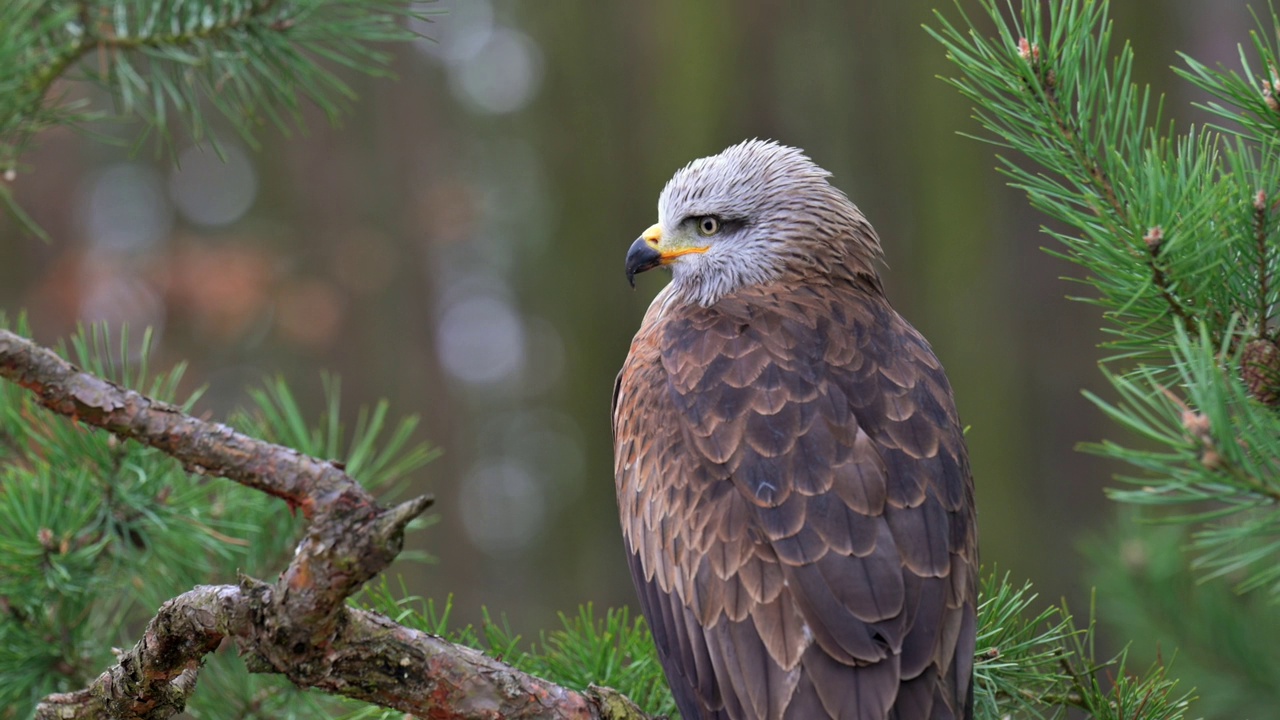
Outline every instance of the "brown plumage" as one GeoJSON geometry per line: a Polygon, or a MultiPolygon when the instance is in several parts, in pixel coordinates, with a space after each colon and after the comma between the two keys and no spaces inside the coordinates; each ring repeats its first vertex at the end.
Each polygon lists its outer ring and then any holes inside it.
{"type": "Polygon", "coordinates": [[[684,720],[942,719],[971,717],[977,556],[972,483],[964,442],[945,373],[925,340],[889,306],[874,268],[880,245],[857,208],[826,182],[826,174],[795,149],[753,140],[691,164],[671,179],[660,201],[661,222],[636,241],[628,257],[628,274],[667,264],[675,275],[645,315],[615,387],[613,414],[617,491],[624,538],[635,585],[684,720]]]}

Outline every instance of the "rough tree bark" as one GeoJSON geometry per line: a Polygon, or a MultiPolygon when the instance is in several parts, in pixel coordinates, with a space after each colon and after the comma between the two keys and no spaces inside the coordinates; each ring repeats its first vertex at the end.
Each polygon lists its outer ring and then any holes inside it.
{"type": "Polygon", "coordinates": [[[383,616],[347,607],[344,600],[388,566],[401,550],[404,527],[432,503],[425,495],[387,510],[338,465],[247,436],[221,424],[199,419],[79,369],[51,351],[0,329],[0,376],[31,390],[51,411],[159,449],[178,460],[191,472],[223,477],[282,499],[310,522],[293,558],[274,583],[242,577],[237,585],[200,586],[163,604],[137,644],[84,690],[47,696],[37,709],[37,719],[110,718],[159,720],[181,712],[195,687],[202,657],[227,640],[234,641],[252,671],[283,674],[300,687],[311,687],[430,718],[482,719],[643,720],[648,717],[618,693],[601,687],[580,693],[519,671],[476,651],[400,625],[383,616]]]}

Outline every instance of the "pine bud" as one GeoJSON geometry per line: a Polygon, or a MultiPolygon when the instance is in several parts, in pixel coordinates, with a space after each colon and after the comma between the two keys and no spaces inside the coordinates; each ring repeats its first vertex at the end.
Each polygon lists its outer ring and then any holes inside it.
{"type": "Polygon", "coordinates": [[[1215,470],[1221,467],[1223,463],[1221,455],[1214,448],[1206,448],[1202,453],[1200,459],[1201,464],[1207,469],[1211,470],[1215,470]]]}
{"type": "Polygon", "coordinates": [[[1018,40],[1018,53],[1021,58],[1034,66],[1037,64],[1040,58],[1040,50],[1038,44],[1031,44],[1027,38],[1023,37],[1018,40]]]}
{"type": "Polygon", "coordinates": [[[1242,378],[1250,394],[1259,401],[1270,406],[1280,405],[1280,349],[1273,340],[1266,338],[1256,338],[1244,346],[1241,362],[1241,372],[1242,378]]]}
{"type": "Polygon", "coordinates": [[[1270,80],[1264,79],[1262,82],[1262,88],[1261,93],[1265,102],[1272,111],[1280,112],[1280,101],[1277,97],[1280,92],[1280,77],[1277,73],[1276,68],[1272,67],[1271,70],[1272,75],[1270,80]]]}
{"type": "Polygon", "coordinates": [[[1204,414],[1187,409],[1182,412],[1181,421],[1189,436],[1202,445],[1212,445],[1212,437],[1209,419],[1204,414]]]}
{"type": "Polygon", "coordinates": [[[1143,241],[1153,257],[1158,255],[1163,243],[1163,230],[1161,226],[1157,225],[1150,228],[1143,238],[1143,241]]]}

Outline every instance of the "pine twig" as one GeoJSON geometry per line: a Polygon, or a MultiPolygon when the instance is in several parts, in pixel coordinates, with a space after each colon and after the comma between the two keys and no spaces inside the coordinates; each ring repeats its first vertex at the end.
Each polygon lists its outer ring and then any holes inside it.
{"type": "MultiPolygon", "coordinates": [[[[181,47],[200,40],[215,37],[245,27],[254,20],[269,13],[274,7],[276,0],[248,3],[240,13],[230,15],[223,20],[186,32],[121,37],[114,34],[109,23],[104,23],[105,32],[98,33],[87,2],[80,2],[77,14],[80,33],[74,42],[70,44],[45,67],[30,80],[29,90],[32,98],[33,110],[43,104],[53,84],[73,65],[95,49],[104,55],[114,52],[150,47],[174,46],[181,47]]],[[[286,31],[292,24],[285,22],[271,24],[271,30],[286,31]]]]}
{"type": "MultiPolygon", "coordinates": [[[[1040,93],[1049,114],[1071,152],[1076,163],[1085,170],[1087,175],[1118,217],[1123,217],[1125,212],[1112,184],[1098,161],[1084,145],[1078,124],[1070,113],[1063,110],[1058,95],[1058,86],[1056,74],[1042,59],[1039,47],[1031,44],[1026,38],[1019,38],[1019,54],[1029,63],[1040,79],[1040,93]]],[[[1106,219],[1100,208],[1092,207],[1094,213],[1101,219],[1106,219]]]]}
{"type": "Polygon", "coordinates": [[[1268,298],[1270,291],[1270,272],[1267,240],[1269,232],[1268,224],[1270,213],[1265,189],[1258,189],[1254,201],[1254,238],[1258,255],[1258,279],[1259,283],[1257,315],[1257,333],[1259,337],[1268,337],[1267,322],[1272,312],[1268,298]]]}
{"type": "Polygon", "coordinates": [[[284,674],[295,683],[425,716],[452,718],[594,720],[623,717],[648,720],[632,706],[619,716],[609,709],[628,706],[600,693],[579,693],[521,672],[478,652],[402,626],[378,614],[348,608],[346,599],[390,564],[400,551],[405,526],[433,502],[424,495],[387,510],[337,465],[241,434],[224,425],[192,417],[175,408],[82,371],[50,351],[5,330],[0,330],[0,376],[32,391],[49,410],[166,452],[192,472],[223,477],[274,496],[301,510],[310,524],[288,567],[271,584],[245,577],[238,586],[201,586],[163,604],[138,643],[86,689],[48,696],[36,711],[41,720],[111,717],[156,720],[180,713],[195,686],[202,658],[227,638],[236,642],[254,671],[284,674]]]}
{"type": "MultiPolygon", "coordinates": [[[[1092,155],[1085,143],[1078,122],[1070,112],[1063,109],[1058,96],[1057,75],[1042,58],[1038,47],[1031,45],[1025,37],[1019,40],[1019,54],[1029,63],[1039,79],[1039,94],[1062,139],[1071,153],[1072,158],[1085,172],[1096,191],[1100,193],[1117,218],[1125,218],[1126,210],[1100,161],[1092,155]]],[[[1187,331],[1194,329],[1194,318],[1173,294],[1171,281],[1157,260],[1161,244],[1158,239],[1154,243],[1144,236],[1147,253],[1124,239],[1127,233],[1110,221],[1103,209],[1091,202],[1089,206],[1095,216],[1106,224],[1113,235],[1123,242],[1134,259],[1147,265],[1151,273],[1153,283],[1162,298],[1187,331]]]]}

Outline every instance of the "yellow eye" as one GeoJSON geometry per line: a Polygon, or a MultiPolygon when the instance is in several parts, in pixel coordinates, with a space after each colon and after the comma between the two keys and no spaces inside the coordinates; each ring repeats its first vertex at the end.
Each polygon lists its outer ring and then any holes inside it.
{"type": "Polygon", "coordinates": [[[704,216],[698,219],[697,224],[700,234],[704,236],[711,236],[717,234],[721,228],[721,223],[719,219],[713,216],[704,216]]]}

